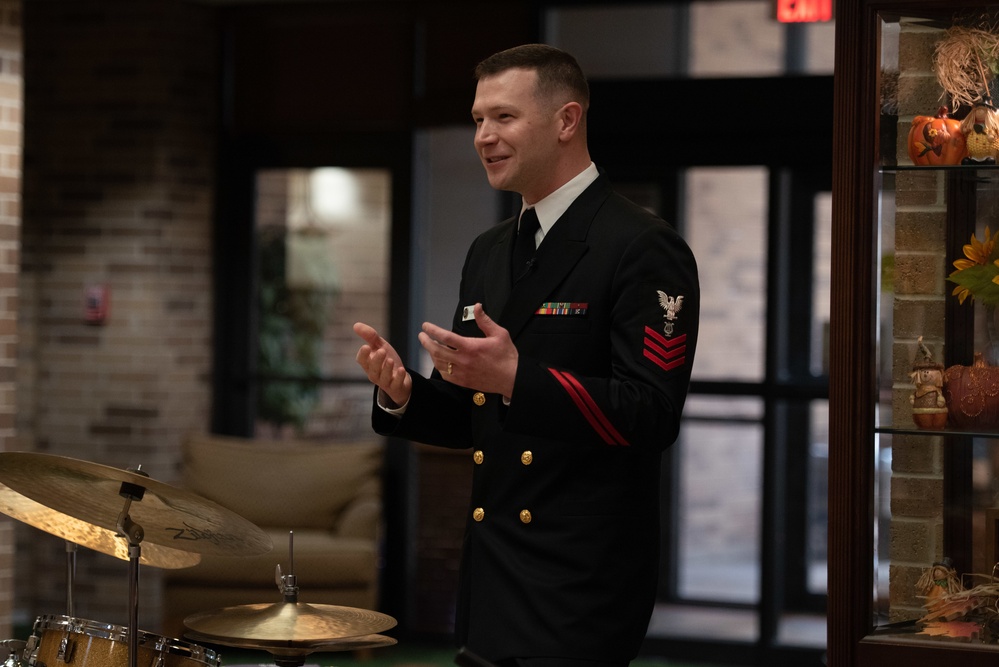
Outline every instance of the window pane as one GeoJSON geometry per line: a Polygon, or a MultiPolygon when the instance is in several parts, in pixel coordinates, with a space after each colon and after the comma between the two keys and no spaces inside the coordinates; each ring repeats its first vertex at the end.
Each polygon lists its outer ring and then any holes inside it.
{"type": "MultiPolygon", "coordinates": [[[[678,507],[678,593],[681,599],[752,603],[759,601],[759,543],[761,488],[762,427],[759,423],[701,419],[693,420],[688,417],[684,422],[679,440],[680,488],[678,507]]],[[[762,402],[755,398],[726,399],[691,396],[690,415],[718,414],[738,417],[762,414],[762,402]]]]}
{"type": "Polygon", "coordinates": [[[832,75],[834,70],[835,21],[826,22],[808,24],[801,26],[805,33],[806,44],[805,73],[815,75],[832,75]]]}
{"type": "Polygon", "coordinates": [[[807,496],[805,500],[807,504],[806,558],[807,576],[806,587],[808,592],[814,594],[825,594],[827,590],[827,581],[828,475],[828,401],[814,401],[811,406],[807,496]]]}
{"type": "Polygon", "coordinates": [[[816,196],[814,206],[814,233],[812,293],[812,312],[810,370],[814,376],[828,375],[828,365],[830,305],[832,226],[831,221],[831,193],[825,192],[816,196]]]}
{"type": "Polygon", "coordinates": [[[618,4],[593,7],[564,7],[547,10],[545,17],[545,41],[574,54],[589,79],[675,77],[685,74],[685,60],[686,8],[679,4],[645,5],[618,4]]]}
{"type": "Polygon", "coordinates": [[[257,425],[269,435],[336,436],[363,433],[369,428],[363,416],[369,411],[370,389],[366,382],[351,383],[351,379],[365,380],[354,360],[357,345],[350,326],[360,319],[383,331],[387,324],[388,248],[390,225],[390,176],[387,171],[372,169],[344,169],[327,167],[318,169],[263,170],[257,175],[256,226],[258,236],[257,425]]]}
{"type": "Polygon", "coordinates": [[[711,0],[692,3],[690,7],[690,75],[696,77],[725,76],[772,76],[784,72],[784,26],[776,21],[771,0],[711,0]]]}
{"type": "Polygon", "coordinates": [[[699,338],[692,376],[697,380],[725,380],[762,381],[764,377],[764,320],[766,308],[766,260],[768,174],[763,167],[694,168],[686,173],[685,190],[684,234],[698,261],[701,298],[699,338]]]}
{"type": "MultiPolygon", "coordinates": [[[[814,594],[825,594],[827,590],[828,456],[828,401],[814,401],[810,407],[810,426],[807,497],[807,529],[806,541],[807,592],[814,594]]],[[[831,257],[831,192],[817,193],[814,204],[814,241],[813,252],[811,350],[810,369],[814,376],[828,375],[829,366],[829,341],[831,257]]]]}

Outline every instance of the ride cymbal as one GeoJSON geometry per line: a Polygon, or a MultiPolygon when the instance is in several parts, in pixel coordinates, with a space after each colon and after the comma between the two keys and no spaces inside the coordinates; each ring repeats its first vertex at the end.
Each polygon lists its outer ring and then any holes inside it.
{"type": "Polygon", "coordinates": [[[280,602],[271,604],[254,604],[231,607],[193,614],[184,619],[184,625],[198,635],[212,638],[219,643],[240,640],[239,646],[249,646],[260,648],[267,646],[282,646],[288,648],[313,648],[346,639],[382,632],[395,626],[397,621],[390,616],[377,612],[357,608],[297,602],[280,602]]]}
{"type": "MultiPolygon", "coordinates": [[[[56,511],[20,494],[5,486],[0,485],[0,512],[29,525],[73,543],[123,560],[129,561],[128,545],[119,534],[56,511]]],[[[201,561],[201,554],[184,551],[149,543],[142,548],[139,562],[144,565],[166,569],[180,569],[194,566],[201,561]]]]}
{"type": "Polygon", "coordinates": [[[126,502],[121,493],[124,486],[142,495],[129,505],[128,517],[142,529],[141,540],[144,545],[152,544],[180,551],[228,556],[246,556],[266,553],[272,549],[271,540],[261,529],[239,515],[201,496],[157,481],[140,473],[55,455],[27,452],[0,452],[0,485],[59,513],[118,534],[117,523],[126,502]]]}

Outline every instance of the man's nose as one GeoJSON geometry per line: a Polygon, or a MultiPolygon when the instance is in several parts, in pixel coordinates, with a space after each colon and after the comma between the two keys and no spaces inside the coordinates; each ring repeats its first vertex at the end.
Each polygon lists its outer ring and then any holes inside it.
{"type": "Polygon", "coordinates": [[[483,122],[477,127],[474,139],[474,145],[479,146],[484,145],[495,141],[495,134],[490,123],[486,122],[483,122]]]}

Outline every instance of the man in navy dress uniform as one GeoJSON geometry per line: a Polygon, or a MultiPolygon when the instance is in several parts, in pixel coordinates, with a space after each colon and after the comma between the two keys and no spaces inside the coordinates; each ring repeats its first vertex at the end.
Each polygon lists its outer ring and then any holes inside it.
{"type": "Polygon", "coordinates": [[[370,326],[358,322],[353,329],[364,340],[356,358],[376,387],[373,426],[380,433],[445,447],[471,449],[473,484],[464,543],[456,626],[458,643],[474,654],[504,667],[622,666],[638,655],[655,600],[659,562],[659,488],[661,454],[677,437],[691,371],[698,326],[699,294],[696,263],[687,245],[670,225],[614,192],[590,158],[585,134],[590,89],[574,57],[558,49],[535,43],[499,52],[479,64],[472,116],[476,126],[474,145],[492,187],[522,195],[522,213],[482,233],[469,248],[461,277],[460,298],[450,330],[425,322],[419,337],[435,368],[429,379],[405,367],[397,351],[370,326]]]}

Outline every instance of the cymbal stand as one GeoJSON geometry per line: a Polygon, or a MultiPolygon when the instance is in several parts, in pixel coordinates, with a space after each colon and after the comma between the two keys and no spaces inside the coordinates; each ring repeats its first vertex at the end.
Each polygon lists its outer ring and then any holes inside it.
{"type": "MultiPolygon", "coordinates": [[[[297,583],[297,577],[294,573],[294,532],[289,530],[289,574],[283,576],[280,564],[276,565],[275,576],[276,584],[281,592],[285,603],[292,604],[298,604],[299,587],[297,583]]],[[[276,667],[300,667],[305,664],[306,657],[305,653],[297,655],[287,655],[272,653],[276,667]]]]}
{"type": "Polygon", "coordinates": [[[275,581],[286,603],[298,603],[299,588],[297,584],[297,578],[294,572],[294,535],[293,531],[289,531],[289,574],[283,576],[280,564],[276,565],[275,581]]]}
{"type": "MultiPolygon", "coordinates": [[[[129,623],[127,628],[129,667],[137,667],[138,632],[137,628],[138,618],[138,599],[139,561],[141,554],[141,542],[144,536],[144,529],[130,518],[128,512],[133,501],[141,501],[144,494],[145,488],[141,486],[127,482],[122,482],[119,493],[125,500],[122,510],[117,519],[116,526],[117,532],[128,540],[129,570],[129,623]]],[[[132,472],[146,474],[138,469],[132,472]]]]}
{"type": "Polygon", "coordinates": [[[67,615],[71,618],[75,618],[75,600],[74,595],[75,587],[77,556],[77,545],[68,539],[65,543],[67,558],[67,578],[66,576],[67,588],[66,599],[67,615]]]}

